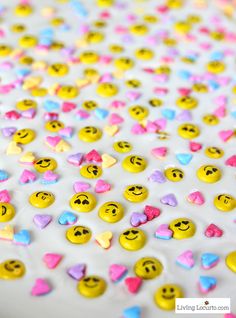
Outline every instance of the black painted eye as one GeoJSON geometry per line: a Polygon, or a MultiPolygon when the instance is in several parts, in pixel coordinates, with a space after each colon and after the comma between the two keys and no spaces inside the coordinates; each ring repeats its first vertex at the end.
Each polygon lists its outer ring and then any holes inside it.
{"type": "Polygon", "coordinates": [[[141,190],[143,188],[139,186],[135,187],[139,190],[141,190]]]}
{"type": "Polygon", "coordinates": [[[134,191],[135,189],[135,187],[131,187],[130,189],[129,187],[129,191],[134,191]]]}
{"type": "Polygon", "coordinates": [[[89,201],[85,199],[85,200],[82,201],[83,206],[84,205],[88,205],[89,203],[89,201]]]}
{"type": "Polygon", "coordinates": [[[81,200],[79,199],[78,199],[73,202],[76,204],[81,204],[81,200]]]}
{"type": "Polygon", "coordinates": [[[83,230],[83,234],[88,234],[90,232],[88,230],[84,229],[83,230]]]}
{"type": "Polygon", "coordinates": [[[76,236],[81,236],[82,235],[80,231],[77,231],[73,234],[76,236]]]}
{"type": "Polygon", "coordinates": [[[189,221],[183,221],[181,222],[185,225],[189,224],[189,221]]]}
{"type": "Polygon", "coordinates": [[[85,278],[84,280],[85,282],[89,282],[90,280],[89,276],[88,278],[85,278]]]}
{"type": "Polygon", "coordinates": [[[138,234],[138,231],[134,230],[130,231],[134,234],[138,234]]]}
{"type": "Polygon", "coordinates": [[[14,264],[16,262],[13,260],[9,262],[11,263],[9,264],[14,264]]]}
{"type": "Polygon", "coordinates": [[[95,278],[93,278],[94,283],[95,282],[99,282],[99,279],[95,278]]]}
{"type": "Polygon", "coordinates": [[[127,231],[123,233],[126,237],[127,236],[130,234],[130,231],[127,231]]]}
{"type": "Polygon", "coordinates": [[[166,288],[164,288],[162,289],[163,293],[166,293],[166,288]]]}
{"type": "Polygon", "coordinates": [[[174,288],[170,288],[170,290],[173,294],[174,291],[174,288]]]}
{"type": "Polygon", "coordinates": [[[17,268],[20,268],[20,265],[18,264],[13,267],[17,268]]]}
{"type": "Polygon", "coordinates": [[[145,270],[148,274],[150,271],[148,267],[145,267],[145,270]]]}
{"type": "Polygon", "coordinates": [[[181,222],[179,222],[175,224],[175,227],[180,227],[181,226],[181,222]]]}
{"type": "Polygon", "coordinates": [[[44,159],[45,162],[50,162],[50,159],[44,159]]]}
{"type": "Polygon", "coordinates": [[[217,172],[217,168],[213,168],[213,170],[212,168],[213,172],[217,172]]]}
{"type": "Polygon", "coordinates": [[[177,177],[176,173],[173,173],[173,177],[177,177]]]}

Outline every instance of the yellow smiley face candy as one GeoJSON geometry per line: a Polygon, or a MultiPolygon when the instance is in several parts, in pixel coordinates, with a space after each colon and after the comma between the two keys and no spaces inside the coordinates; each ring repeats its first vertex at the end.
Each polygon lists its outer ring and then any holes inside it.
{"type": "Polygon", "coordinates": [[[173,238],[180,240],[180,239],[184,239],[192,237],[195,234],[196,228],[194,224],[190,219],[184,218],[180,218],[172,221],[169,226],[169,229],[173,231],[173,238]]]}
{"type": "Polygon", "coordinates": [[[102,174],[102,169],[101,167],[94,164],[84,165],[80,170],[80,173],[82,177],[90,179],[94,179],[99,178],[102,174]]]}
{"type": "Polygon", "coordinates": [[[35,108],[33,109],[37,108],[37,104],[36,101],[29,99],[23,99],[25,100],[18,101],[16,105],[16,108],[22,111],[25,111],[31,108],[35,108]]]}
{"type": "Polygon", "coordinates": [[[0,222],[9,222],[15,215],[15,210],[14,208],[10,203],[0,202],[0,222]]]}
{"type": "Polygon", "coordinates": [[[79,139],[85,142],[96,142],[97,140],[101,139],[102,135],[102,131],[98,128],[93,126],[87,126],[85,127],[80,129],[78,133],[78,135],[79,139]]]}
{"type": "Polygon", "coordinates": [[[197,176],[199,179],[200,180],[207,183],[214,183],[220,180],[221,178],[221,170],[217,167],[213,165],[202,165],[197,171],[197,176]]]}
{"type": "Polygon", "coordinates": [[[59,77],[64,76],[68,73],[69,69],[67,65],[63,63],[55,63],[50,66],[49,67],[47,71],[48,73],[48,75],[55,77],[59,77]]]}
{"type": "Polygon", "coordinates": [[[234,197],[232,195],[228,194],[220,194],[214,198],[214,204],[217,209],[223,212],[228,212],[232,210],[236,207],[236,201],[234,197]]]}
{"type": "Polygon", "coordinates": [[[207,64],[207,71],[214,74],[218,74],[224,72],[225,68],[225,64],[223,62],[217,61],[212,61],[207,64]]]}
{"type": "Polygon", "coordinates": [[[77,286],[77,289],[80,294],[85,297],[90,298],[94,298],[100,296],[105,293],[106,287],[106,283],[104,279],[98,276],[93,276],[86,276],[80,280],[77,286]]]}
{"type": "Polygon", "coordinates": [[[57,96],[62,99],[72,99],[78,96],[79,92],[78,88],[74,86],[68,85],[64,85],[60,87],[57,92],[57,96]]]}
{"type": "Polygon", "coordinates": [[[215,147],[209,147],[205,149],[205,155],[210,158],[217,159],[221,158],[224,154],[224,152],[221,148],[215,147]]]}
{"type": "Polygon", "coordinates": [[[90,229],[87,227],[83,226],[79,225],[81,226],[73,226],[66,231],[66,237],[69,242],[73,244],[84,244],[88,242],[91,238],[92,234],[90,229]]]}
{"type": "Polygon", "coordinates": [[[128,185],[125,189],[123,193],[125,199],[131,202],[136,203],[144,201],[148,196],[148,189],[144,186],[140,184],[134,184],[132,185],[128,185]]]}
{"type": "Polygon", "coordinates": [[[25,273],[25,266],[20,260],[10,259],[9,259],[0,264],[0,279],[11,280],[17,279],[22,277],[25,273]]]}
{"type": "Polygon", "coordinates": [[[43,173],[49,170],[53,171],[54,170],[57,168],[57,163],[55,159],[46,157],[41,157],[43,158],[39,158],[36,162],[35,160],[34,165],[35,170],[39,172],[39,173],[43,173]]]}
{"type": "Polygon", "coordinates": [[[175,308],[175,304],[176,298],[183,298],[184,296],[183,292],[180,286],[173,284],[164,284],[166,285],[162,285],[156,292],[154,296],[154,300],[157,306],[163,310],[168,310],[168,311],[176,309],[175,308]]]}
{"type": "Polygon", "coordinates": [[[229,253],[226,258],[225,261],[227,266],[232,272],[236,273],[236,251],[232,251],[234,252],[229,253]]]}
{"type": "Polygon", "coordinates": [[[26,17],[31,14],[33,10],[31,6],[28,4],[20,4],[16,6],[14,12],[16,16],[21,17],[26,17]]]}
{"type": "Polygon", "coordinates": [[[75,194],[74,194],[70,200],[70,205],[72,209],[77,211],[80,212],[89,212],[93,210],[95,208],[96,204],[96,199],[93,194],[92,194],[88,192],[80,192],[75,194]]]}
{"type": "Polygon", "coordinates": [[[33,206],[37,208],[46,208],[50,206],[50,205],[54,203],[55,199],[54,194],[48,191],[37,191],[39,192],[34,192],[29,198],[29,203],[33,206]]]}
{"type": "Polygon", "coordinates": [[[105,83],[100,83],[97,87],[96,91],[98,95],[105,98],[109,98],[114,96],[117,95],[118,91],[118,87],[115,85],[109,82],[103,82],[105,83]]]}
{"type": "Polygon", "coordinates": [[[125,141],[118,141],[114,143],[113,146],[114,150],[119,153],[126,153],[131,151],[132,150],[132,146],[129,142],[125,141]]]}
{"type": "Polygon", "coordinates": [[[160,275],[162,273],[163,267],[160,261],[154,257],[143,257],[136,262],[134,266],[134,271],[136,275],[137,276],[143,279],[153,279],[160,275]]]}
{"type": "Polygon", "coordinates": [[[180,108],[185,110],[189,110],[193,109],[197,107],[198,103],[197,99],[191,96],[185,96],[178,98],[176,102],[176,105],[180,108]]]}
{"type": "Polygon", "coordinates": [[[13,141],[14,141],[21,144],[27,144],[31,142],[35,139],[35,135],[36,136],[34,131],[30,129],[23,129],[16,131],[14,135],[13,136],[13,141]]]}
{"type": "Polygon", "coordinates": [[[164,173],[165,173],[166,178],[170,181],[174,182],[178,182],[182,180],[184,176],[184,173],[182,169],[176,168],[167,168],[164,173]]]}
{"type": "Polygon", "coordinates": [[[122,57],[115,59],[114,64],[114,65],[117,69],[122,71],[126,71],[132,68],[133,68],[134,64],[133,60],[128,57],[122,57]]]}
{"type": "Polygon", "coordinates": [[[61,121],[57,120],[52,120],[54,121],[50,121],[46,122],[45,127],[46,130],[53,132],[57,132],[60,131],[63,127],[64,129],[64,125],[61,121]]]}
{"type": "Polygon", "coordinates": [[[180,136],[185,139],[190,139],[190,140],[195,138],[200,135],[200,131],[197,125],[192,124],[188,123],[184,123],[178,127],[178,132],[179,136],[180,136]]]}
{"type": "Polygon", "coordinates": [[[134,173],[138,173],[143,171],[144,170],[145,170],[147,163],[145,159],[143,157],[134,155],[129,155],[131,156],[128,156],[123,160],[122,165],[123,169],[129,172],[134,173]]]}
{"type": "Polygon", "coordinates": [[[118,222],[123,218],[124,214],[124,209],[122,205],[118,202],[114,201],[107,201],[109,202],[105,202],[99,209],[98,214],[101,219],[106,222],[110,223],[114,223],[118,222]]]}
{"type": "Polygon", "coordinates": [[[140,121],[147,117],[149,113],[148,109],[145,107],[139,105],[135,105],[135,106],[130,107],[128,111],[129,111],[129,115],[134,119],[140,121]]]}
{"type": "Polygon", "coordinates": [[[219,120],[218,117],[212,114],[207,114],[202,117],[202,121],[207,125],[212,126],[219,124],[219,120]]]}
{"type": "Polygon", "coordinates": [[[141,230],[136,228],[130,228],[121,233],[121,234],[119,238],[119,242],[121,246],[125,249],[129,251],[136,251],[144,247],[144,246],[146,242],[146,237],[145,233],[141,230]]]}

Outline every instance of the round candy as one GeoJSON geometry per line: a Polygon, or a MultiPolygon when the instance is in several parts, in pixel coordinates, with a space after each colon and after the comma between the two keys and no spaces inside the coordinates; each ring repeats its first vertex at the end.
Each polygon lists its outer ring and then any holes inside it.
{"type": "Polygon", "coordinates": [[[228,268],[235,273],[236,273],[236,251],[232,251],[234,252],[229,253],[226,258],[225,261],[228,268]]]}
{"type": "Polygon", "coordinates": [[[205,155],[210,158],[217,159],[221,158],[224,154],[224,152],[221,148],[215,147],[209,147],[205,149],[205,155]]]}
{"type": "Polygon", "coordinates": [[[143,279],[153,279],[160,275],[162,273],[163,267],[160,261],[154,257],[143,257],[136,262],[134,266],[134,271],[136,275],[137,276],[143,279]]]}
{"type": "Polygon", "coordinates": [[[90,229],[87,227],[81,225],[79,226],[73,226],[69,228],[66,232],[66,236],[67,240],[74,244],[84,244],[88,242],[91,238],[92,234],[90,229]]]}
{"type": "Polygon", "coordinates": [[[197,99],[191,96],[185,96],[178,98],[176,102],[177,106],[182,109],[186,110],[190,110],[196,108],[198,104],[198,103],[197,99]]]}
{"type": "Polygon", "coordinates": [[[27,144],[31,142],[35,139],[35,132],[33,130],[29,129],[23,129],[16,131],[13,136],[13,140],[18,143],[25,144],[27,144]]]}
{"type": "Polygon", "coordinates": [[[93,194],[92,194],[88,192],[81,192],[74,194],[70,200],[70,204],[71,208],[79,212],[89,212],[93,210],[95,208],[96,204],[96,199],[93,194]]]}
{"type": "Polygon", "coordinates": [[[195,233],[196,229],[195,225],[190,219],[184,218],[180,218],[173,220],[169,225],[169,229],[173,231],[173,238],[178,239],[183,239],[192,237],[195,233]]]}
{"type": "Polygon", "coordinates": [[[31,14],[33,10],[32,11],[32,7],[29,4],[25,3],[27,4],[21,3],[23,4],[18,4],[15,8],[15,15],[19,17],[26,17],[31,14]]]}
{"type": "Polygon", "coordinates": [[[153,98],[148,101],[150,105],[150,106],[155,107],[159,107],[163,104],[162,100],[161,100],[157,98],[153,98]]]}
{"type": "Polygon", "coordinates": [[[46,157],[41,157],[43,158],[39,158],[36,162],[35,160],[34,165],[35,170],[39,172],[39,173],[43,173],[49,170],[53,171],[54,170],[57,168],[57,163],[55,159],[46,157]]]}
{"type": "Polygon", "coordinates": [[[219,61],[212,61],[207,64],[207,71],[214,74],[218,74],[224,72],[225,68],[225,64],[223,62],[219,61]]]}
{"type": "Polygon", "coordinates": [[[13,24],[11,27],[11,31],[15,33],[20,33],[25,31],[26,29],[25,25],[21,24],[13,24]]]}
{"type": "Polygon", "coordinates": [[[149,112],[147,108],[139,105],[136,105],[129,108],[129,113],[132,118],[136,120],[140,121],[147,117],[149,112]]]}
{"type": "Polygon", "coordinates": [[[57,96],[62,99],[72,99],[78,96],[79,92],[77,87],[68,85],[64,85],[59,88],[57,92],[57,96]]]}
{"type": "Polygon", "coordinates": [[[183,292],[180,286],[173,284],[164,284],[166,285],[162,285],[156,292],[154,296],[154,298],[156,305],[160,308],[164,310],[174,310],[175,308],[175,304],[176,298],[182,298],[184,297],[183,292]]]}
{"type": "Polygon", "coordinates": [[[80,54],[80,61],[84,64],[90,64],[97,63],[99,59],[99,55],[96,52],[92,51],[87,51],[80,54]]]}
{"type": "Polygon", "coordinates": [[[102,169],[101,167],[94,164],[88,164],[90,165],[85,165],[81,167],[80,172],[81,176],[85,178],[92,179],[99,178],[102,174],[102,169]]]}
{"type": "Polygon", "coordinates": [[[232,195],[228,194],[219,194],[221,195],[217,195],[214,199],[214,204],[217,209],[223,212],[228,212],[232,210],[236,207],[236,201],[234,197],[232,195]]]}
{"type": "Polygon", "coordinates": [[[29,199],[29,203],[33,206],[37,208],[46,208],[50,206],[55,201],[55,197],[54,197],[53,193],[52,193],[48,191],[37,191],[30,195],[29,199]]]}
{"type": "Polygon", "coordinates": [[[154,55],[153,51],[148,48],[140,48],[135,51],[135,55],[137,59],[141,60],[146,61],[153,59],[154,55]]]}
{"type": "Polygon", "coordinates": [[[87,42],[90,44],[96,44],[102,42],[104,38],[104,34],[100,32],[94,31],[90,31],[86,33],[85,40],[87,42]]]}
{"type": "Polygon", "coordinates": [[[105,97],[109,98],[114,96],[118,93],[118,89],[117,86],[109,82],[103,82],[98,85],[96,91],[98,95],[105,98],[105,97]]]}
{"type": "Polygon", "coordinates": [[[122,205],[118,202],[114,201],[107,201],[109,202],[105,202],[99,209],[98,214],[101,219],[106,222],[111,223],[115,223],[119,221],[123,218],[124,214],[124,209],[122,205]]]}
{"type": "Polygon", "coordinates": [[[50,76],[57,77],[64,76],[68,73],[69,69],[67,65],[63,63],[55,63],[50,66],[49,67],[47,71],[50,76]]]}
{"type": "Polygon", "coordinates": [[[207,114],[205,115],[204,115],[202,119],[204,123],[210,126],[213,126],[218,124],[219,122],[218,116],[217,118],[215,115],[211,114],[207,114]]]}
{"type": "Polygon", "coordinates": [[[79,282],[77,286],[77,289],[82,296],[89,298],[94,298],[100,296],[105,292],[106,288],[106,283],[104,279],[98,276],[84,276],[79,282]]]}
{"type": "Polygon", "coordinates": [[[129,201],[135,203],[144,201],[148,196],[148,189],[144,186],[140,184],[135,184],[131,185],[128,185],[125,189],[123,193],[124,197],[129,201]]]}
{"type": "Polygon", "coordinates": [[[198,126],[190,123],[184,123],[178,127],[178,133],[182,138],[187,139],[191,139],[189,140],[196,138],[200,133],[198,126]]]}
{"type": "Polygon", "coordinates": [[[130,79],[125,82],[126,86],[130,88],[135,88],[133,89],[138,88],[142,85],[142,84],[140,80],[136,79],[130,79]]]}
{"type": "Polygon", "coordinates": [[[10,203],[0,202],[0,222],[9,222],[15,215],[15,210],[14,208],[10,203]]]}
{"type": "Polygon", "coordinates": [[[170,181],[174,182],[178,182],[182,180],[184,176],[184,173],[182,169],[176,168],[167,168],[164,173],[165,173],[166,178],[170,181]]]}
{"type": "Polygon", "coordinates": [[[96,0],[98,6],[102,8],[106,8],[112,6],[114,2],[114,0],[96,0]]]}
{"type": "Polygon", "coordinates": [[[137,228],[129,228],[122,232],[119,238],[120,245],[125,249],[129,251],[136,251],[140,249],[145,245],[146,241],[146,237],[145,233],[141,230],[137,228]]]}
{"type": "Polygon", "coordinates": [[[98,140],[102,137],[102,131],[100,129],[93,126],[87,126],[81,129],[80,128],[78,135],[79,139],[85,142],[94,142],[98,140]]]}
{"type": "Polygon", "coordinates": [[[21,278],[25,273],[25,266],[20,260],[10,259],[9,259],[0,264],[0,279],[11,280],[21,278]]]}
{"type": "Polygon", "coordinates": [[[25,111],[31,108],[35,108],[33,109],[37,108],[37,104],[36,101],[29,99],[23,99],[25,100],[18,101],[16,105],[16,108],[22,111],[25,111]]]}
{"type": "Polygon", "coordinates": [[[45,127],[45,129],[51,132],[56,132],[60,131],[63,127],[64,129],[64,125],[61,121],[57,120],[54,120],[46,122],[45,127]]]}
{"type": "Polygon", "coordinates": [[[118,141],[114,143],[113,146],[114,150],[118,152],[119,153],[126,153],[131,151],[132,150],[132,146],[129,142],[125,141],[118,141]]]}
{"type": "Polygon", "coordinates": [[[118,54],[123,52],[124,50],[123,46],[122,46],[119,44],[111,44],[109,47],[110,52],[114,54],[118,54]]]}
{"type": "Polygon", "coordinates": [[[130,29],[131,34],[138,36],[142,36],[146,34],[148,31],[148,27],[144,24],[135,24],[131,26],[130,29]]]}
{"type": "Polygon", "coordinates": [[[88,101],[84,101],[82,104],[82,106],[85,110],[90,111],[94,110],[95,109],[99,106],[98,105],[95,101],[91,100],[86,100],[88,101]]]}
{"type": "Polygon", "coordinates": [[[221,178],[221,170],[217,167],[213,165],[202,165],[197,171],[197,177],[202,181],[208,183],[214,183],[220,180],[221,178]]]}
{"type": "Polygon", "coordinates": [[[122,163],[122,167],[127,171],[133,173],[138,173],[144,170],[145,170],[147,163],[145,159],[143,157],[134,155],[130,155],[125,158],[122,163]]]}
{"type": "Polygon", "coordinates": [[[128,57],[121,57],[116,59],[115,58],[114,64],[116,68],[122,71],[126,71],[132,68],[133,68],[134,64],[133,60],[128,57]]]}
{"type": "Polygon", "coordinates": [[[36,37],[31,35],[26,35],[22,36],[19,40],[19,44],[22,48],[26,49],[31,48],[37,45],[37,41],[38,42],[36,37]]]}

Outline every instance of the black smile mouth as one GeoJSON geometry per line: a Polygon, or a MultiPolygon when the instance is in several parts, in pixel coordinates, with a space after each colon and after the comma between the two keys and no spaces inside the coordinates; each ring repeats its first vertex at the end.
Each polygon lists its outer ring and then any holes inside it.
{"type": "Polygon", "coordinates": [[[138,236],[133,237],[135,238],[130,238],[126,237],[127,240],[135,240],[138,236]]]}
{"type": "Polygon", "coordinates": [[[133,195],[137,195],[137,196],[142,194],[142,192],[136,193],[132,192],[133,195]]]}
{"type": "Polygon", "coordinates": [[[163,298],[169,300],[174,298],[176,296],[172,295],[170,296],[162,295],[163,298]]]}
{"type": "Polygon", "coordinates": [[[190,227],[189,226],[185,229],[183,229],[179,228],[180,231],[187,231],[190,227]]]}
{"type": "Polygon", "coordinates": [[[46,165],[40,165],[41,168],[46,168],[50,166],[50,163],[46,165]]]}
{"type": "Polygon", "coordinates": [[[7,212],[7,210],[5,206],[2,206],[2,216],[4,216],[7,212]]]}
{"type": "Polygon", "coordinates": [[[85,282],[85,286],[89,288],[93,288],[97,286],[97,284],[90,285],[86,283],[85,282]]]}
{"type": "Polygon", "coordinates": [[[19,138],[21,138],[21,139],[26,137],[27,135],[28,137],[28,133],[27,133],[19,138]]]}
{"type": "Polygon", "coordinates": [[[14,270],[7,264],[5,264],[4,267],[6,270],[12,272],[14,270]]]}

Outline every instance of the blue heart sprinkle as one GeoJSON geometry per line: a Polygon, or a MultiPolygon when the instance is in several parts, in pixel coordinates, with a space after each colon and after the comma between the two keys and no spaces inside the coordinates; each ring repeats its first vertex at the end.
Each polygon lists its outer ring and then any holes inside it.
{"type": "Polygon", "coordinates": [[[163,109],[161,112],[163,117],[167,119],[172,120],[175,118],[176,112],[174,110],[170,109],[166,108],[168,109],[163,109]]]}
{"type": "Polygon", "coordinates": [[[126,318],[140,318],[141,312],[141,308],[138,306],[132,306],[134,307],[130,307],[124,310],[123,313],[123,317],[126,318]]]}
{"type": "Polygon", "coordinates": [[[105,109],[100,108],[96,108],[94,112],[96,117],[100,119],[103,119],[107,117],[109,113],[109,111],[105,109]]]}
{"type": "Polygon", "coordinates": [[[49,112],[53,111],[54,110],[59,109],[60,106],[59,103],[56,102],[51,100],[46,100],[43,105],[44,109],[49,112]]]}
{"type": "Polygon", "coordinates": [[[74,224],[77,220],[78,219],[76,215],[74,213],[67,211],[65,211],[60,215],[58,220],[59,224],[63,225],[74,224]]]}
{"type": "Polygon", "coordinates": [[[186,154],[180,153],[182,154],[177,154],[176,157],[180,164],[184,165],[188,165],[192,159],[193,155],[191,154],[186,154]]]}
{"type": "Polygon", "coordinates": [[[215,254],[211,253],[204,253],[203,255],[202,253],[201,260],[203,267],[209,267],[213,264],[219,260],[219,256],[215,254]]]}
{"type": "Polygon", "coordinates": [[[185,70],[181,70],[178,72],[178,76],[183,79],[186,80],[187,80],[191,77],[191,73],[189,71],[185,70]]]}
{"type": "Polygon", "coordinates": [[[200,277],[199,281],[201,286],[204,290],[208,290],[215,286],[217,283],[217,282],[216,278],[208,276],[200,276],[200,277]]]}
{"type": "Polygon", "coordinates": [[[21,231],[15,234],[14,235],[13,242],[17,244],[28,245],[29,245],[31,241],[30,234],[28,230],[21,230],[21,231]]]}
{"type": "Polygon", "coordinates": [[[6,171],[2,170],[0,170],[0,181],[4,181],[8,179],[9,177],[8,173],[6,171]]]}

